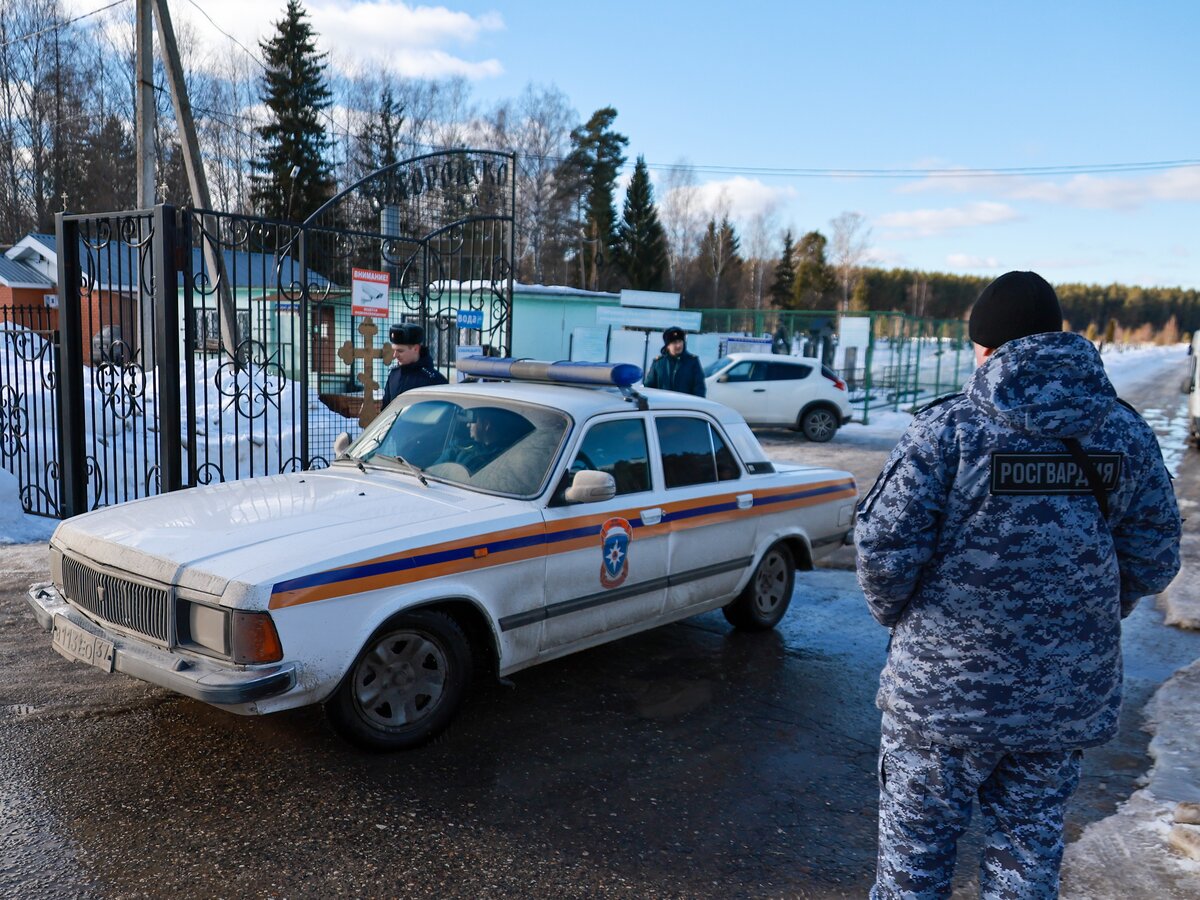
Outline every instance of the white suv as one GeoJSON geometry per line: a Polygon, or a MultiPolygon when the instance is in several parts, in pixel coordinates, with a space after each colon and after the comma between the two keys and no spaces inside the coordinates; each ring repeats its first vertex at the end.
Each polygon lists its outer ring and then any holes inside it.
{"type": "Polygon", "coordinates": [[[765,353],[732,353],[713,362],[705,368],[707,397],[733,408],[752,426],[787,426],[801,430],[811,442],[829,442],[840,426],[850,421],[852,414],[845,383],[817,358],[795,357],[765,353]]]}

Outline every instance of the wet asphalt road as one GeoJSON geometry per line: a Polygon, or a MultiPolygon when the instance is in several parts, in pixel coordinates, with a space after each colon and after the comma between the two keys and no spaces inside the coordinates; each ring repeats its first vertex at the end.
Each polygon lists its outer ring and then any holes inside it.
{"type": "MultiPolygon", "coordinates": [[[[42,565],[39,553],[0,551],[0,897],[332,897],[865,897],[874,865],[876,713],[872,700],[887,636],[868,616],[849,572],[826,571],[800,578],[792,608],[778,632],[749,636],[733,632],[717,612],[518,673],[512,687],[482,686],[444,739],[404,755],[366,756],[336,739],[315,709],[256,719],[239,718],[119,676],[108,677],[58,658],[25,610],[22,593],[42,565]]],[[[1070,812],[1069,837],[1127,797],[1148,765],[1140,708],[1170,672],[1200,656],[1200,636],[1164,627],[1153,606],[1145,602],[1126,625],[1127,699],[1120,738],[1087,757],[1084,782],[1070,812]]],[[[1130,397],[1169,430],[1178,419],[1178,395],[1149,383],[1130,397]]],[[[968,862],[959,866],[964,895],[972,880],[968,862]]]]}

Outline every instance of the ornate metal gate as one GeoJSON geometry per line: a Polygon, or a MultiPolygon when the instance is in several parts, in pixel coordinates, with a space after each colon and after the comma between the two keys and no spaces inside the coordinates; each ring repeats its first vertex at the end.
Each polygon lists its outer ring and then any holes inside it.
{"type": "Polygon", "coordinates": [[[385,335],[390,324],[409,321],[423,325],[435,364],[449,376],[461,352],[507,354],[511,345],[514,157],[503,152],[460,150],[423,156],[380,170],[333,198],[302,224],[169,206],[101,216],[59,216],[57,227],[62,352],[57,355],[56,401],[61,407],[61,433],[42,442],[62,446],[63,458],[40,489],[57,503],[38,508],[22,499],[25,510],[60,516],[181,487],[326,465],[337,433],[356,433],[376,413],[391,354],[385,335]],[[367,283],[375,289],[369,299],[358,289],[367,283]]]}

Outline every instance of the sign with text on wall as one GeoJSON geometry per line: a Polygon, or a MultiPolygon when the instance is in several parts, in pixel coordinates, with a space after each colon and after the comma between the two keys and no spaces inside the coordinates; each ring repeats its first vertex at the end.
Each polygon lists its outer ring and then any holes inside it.
{"type": "Polygon", "coordinates": [[[459,329],[474,329],[478,330],[483,328],[483,310],[476,310],[461,309],[456,311],[456,324],[459,329]]]}
{"type": "Polygon", "coordinates": [[[389,303],[390,273],[354,267],[352,271],[351,311],[353,316],[387,319],[389,312],[389,303]]]}

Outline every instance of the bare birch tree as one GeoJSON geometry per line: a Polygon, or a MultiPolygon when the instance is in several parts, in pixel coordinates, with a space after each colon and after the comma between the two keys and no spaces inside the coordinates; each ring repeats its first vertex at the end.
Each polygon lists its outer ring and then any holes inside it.
{"type": "Polygon", "coordinates": [[[863,262],[867,259],[871,230],[867,225],[865,219],[859,212],[845,211],[830,221],[832,262],[837,272],[842,291],[841,310],[846,312],[849,308],[849,302],[863,262]]]}
{"type": "Polygon", "coordinates": [[[702,227],[703,213],[700,207],[699,192],[695,171],[686,161],[682,159],[665,171],[660,191],[659,215],[667,235],[671,289],[682,292],[687,281],[687,267],[695,255],[702,227]]]}

